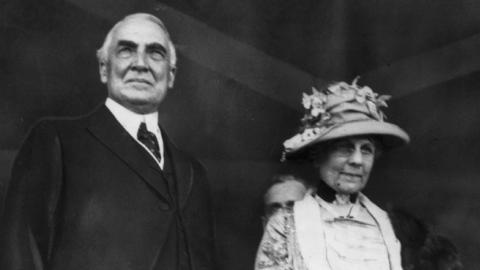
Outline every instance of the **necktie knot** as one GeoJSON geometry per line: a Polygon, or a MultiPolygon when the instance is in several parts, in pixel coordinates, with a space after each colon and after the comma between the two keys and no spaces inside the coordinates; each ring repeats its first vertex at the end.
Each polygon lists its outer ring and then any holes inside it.
{"type": "Polygon", "coordinates": [[[137,138],[157,159],[159,163],[161,160],[161,156],[159,150],[159,146],[158,141],[154,133],[150,132],[147,128],[145,122],[142,122],[139,127],[137,134],[137,138]]]}

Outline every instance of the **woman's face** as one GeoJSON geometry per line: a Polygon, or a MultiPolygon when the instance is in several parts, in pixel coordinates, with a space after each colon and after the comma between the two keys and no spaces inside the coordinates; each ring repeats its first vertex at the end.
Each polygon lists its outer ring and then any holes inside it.
{"type": "Polygon", "coordinates": [[[319,157],[315,161],[315,166],[318,168],[320,177],[324,182],[338,193],[343,194],[351,194],[359,192],[366,186],[374,161],[376,148],[373,140],[367,137],[350,137],[333,142],[326,149],[326,153],[320,153],[319,157]]]}

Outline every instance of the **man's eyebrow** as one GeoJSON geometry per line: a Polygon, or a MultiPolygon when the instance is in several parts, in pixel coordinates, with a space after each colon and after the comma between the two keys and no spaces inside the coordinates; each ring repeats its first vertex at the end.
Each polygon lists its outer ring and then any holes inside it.
{"type": "Polygon", "coordinates": [[[282,204],[278,202],[272,202],[274,203],[269,203],[267,206],[267,207],[272,208],[281,208],[282,206],[282,204]]]}
{"type": "MultiPolygon", "coordinates": [[[[153,43],[147,44],[146,47],[149,50],[158,50],[162,52],[162,53],[166,55],[167,54],[167,50],[166,47],[159,43],[155,42],[153,43]]],[[[138,44],[132,41],[128,40],[120,40],[117,42],[117,46],[120,46],[134,48],[138,47],[138,44]]]]}
{"type": "Polygon", "coordinates": [[[166,54],[167,54],[167,50],[166,47],[159,43],[150,43],[152,44],[148,44],[147,47],[148,49],[159,50],[163,53],[166,54]]]}
{"type": "Polygon", "coordinates": [[[134,42],[127,40],[119,40],[117,43],[118,46],[133,47],[137,47],[138,45],[134,42]]]}

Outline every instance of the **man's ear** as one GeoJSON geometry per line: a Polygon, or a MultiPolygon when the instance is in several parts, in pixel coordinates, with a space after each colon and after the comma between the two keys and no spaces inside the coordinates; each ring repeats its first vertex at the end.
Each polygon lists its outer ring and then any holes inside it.
{"type": "Polygon", "coordinates": [[[100,79],[102,83],[107,83],[108,78],[108,74],[107,63],[104,61],[99,61],[99,71],[100,79]]]}
{"type": "Polygon", "coordinates": [[[170,67],[170,69],[168,75],[168,89],[169,89],[173,88],[175,79],[176,71],[176,67],[170,67]]]}

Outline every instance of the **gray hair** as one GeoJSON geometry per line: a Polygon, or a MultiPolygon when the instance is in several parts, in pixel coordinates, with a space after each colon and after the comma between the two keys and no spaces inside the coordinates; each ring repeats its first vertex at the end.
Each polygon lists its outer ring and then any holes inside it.
{"type": "Polygon", "coordinates": [[[101,48],[96,51],[97,58],[100,63],[108,63],[108,51],[111,45],[113,38],[114,33],[120,25],[130,20],[143,19],[154,23],[161,27],[164,31],[167,37],[168,42],[167,46],[168,56],[169,65],[174,69],[176,68],[177,57],[176,56],[176,50],[172,41],[171,40],[170,35],[165,25],[160,19],[153,15],[146,13],[137,13],[126,16],[122,20],[118,22],[111,28],[106,37],[101,48]]]}

